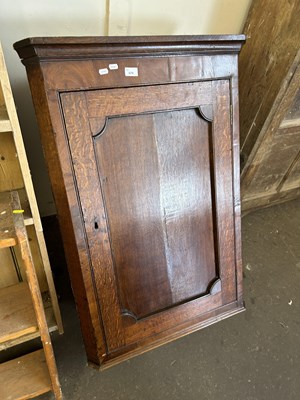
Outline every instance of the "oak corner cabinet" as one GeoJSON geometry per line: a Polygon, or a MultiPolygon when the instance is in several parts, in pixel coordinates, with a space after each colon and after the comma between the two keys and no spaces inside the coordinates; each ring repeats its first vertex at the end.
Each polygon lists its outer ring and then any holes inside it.
{"type": "Polygon", "coordinates": [[[16,43],[15,48],[26,67],[57,207],[72,285],[89,362],[104,368],[206,326],[243,310],[240,227],[238,89],[237,58],[245,36],[102,37],[30,38],[16,43]]]}

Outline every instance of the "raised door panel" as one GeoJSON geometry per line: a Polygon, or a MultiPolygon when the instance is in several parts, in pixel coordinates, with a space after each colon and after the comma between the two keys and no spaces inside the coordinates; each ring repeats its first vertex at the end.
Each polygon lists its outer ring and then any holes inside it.
{"type": "Polygon", "coordinates": [[[230,102],[229,81],[202,82],[63,93],[61,99],[65,119],[67,140],[74,169],[74,180],[82,213],[82,226],[85,234],[80,233],[79,250],[87,253],[88,265],[81,266],[91,271],[103,323],[106,345],[109,353],[160,333],[180,326],[204,314],[236,301],[233,186],[232,177],[232,139],[230,121],[230,102]]]}

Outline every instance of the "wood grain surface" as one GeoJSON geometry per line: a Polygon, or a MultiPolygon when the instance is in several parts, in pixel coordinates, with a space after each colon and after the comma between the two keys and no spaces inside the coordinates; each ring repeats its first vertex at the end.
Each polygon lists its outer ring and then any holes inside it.
{"type": "Polygon", "coordinates": [[[110,235],[122,311],[138,319],[186,300],[209,292],[209,285],[216,277],[215,256],[213,234],[209,141],[210,129],[207,122],[203,121],[196,109],[111,119],[101,137],[95,140],[96,156],[101,176],[103,196],[105,200],[110,235]]]}
{"type": "Polygon", "coordinates": [[[7,362],[0,365],[0,395],[2,400],[23,400],[33,398],[47,392],[51,391],[51,384],[44,355],[42,350],[40,350],[7,362]]]}
{"type": "Polygon", "coordinates": [[[243,212],[248,212],[259,207],[264,207],[296,197],[300,186],[299,162],[300,154],[300,129],[299,106],[300,69],[299,65],[300,59],[300,33],[298,25],[300,14],[300,3],[296,0],[289,1],[253,0],[244,30],[249,37],[247,43],[241,52],[240,63],[241,140],[242,164],[241,184],[242,194],[243,212]]]}
{"type": "Polygon", "coordinates": [[[300,33],[298,25],[300,13],[300,2],[296,0],[285,1],[279,0],[275,2],[271,0],[253,0],[244,28],[244,34],[250,36],[242,50],[239,61],[240,73],[240,94],[241,116],[241,149],[248,158],[263,126],[265,120],[271,111],[276,98],[283,86],[287,84],[291,77],[287,74],[299,50],[300,33]]]}
{"type": "Polygon", "coordinates": [[[15,46],[26,65],[55,196],[74,293],[80,317],[84,340],[89,362],[104,368],[234,314],[243,310],[241,273],[238,122],[237,55],[244,37],[200,37],[167,38],[82,38],[28,39],[15,46]],[[126,76],[126,67],[134,68],[135,76],[126,76]],[[118,70],[109,70],[110,63],[118,64],[118,70]],[[100,70],[106,68],[108,72],[100,75],[100,70]]]}

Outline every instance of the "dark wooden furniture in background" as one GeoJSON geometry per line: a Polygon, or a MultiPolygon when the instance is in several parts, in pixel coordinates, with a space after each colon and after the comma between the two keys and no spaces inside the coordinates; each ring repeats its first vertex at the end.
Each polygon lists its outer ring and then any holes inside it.
{"type": "Polygon", "coordinates": [[[30,38],[17,43],[15,47],[26,67],[41,133],[58,212],[71,279],[89,362],[105,367],[218,321],[243,310],[240,229],[238,104],[238,54],[245,36],[170,37],[92,38],[30,38]]]}
{"type": "Polygon", "coordinates": [[[239,58],[240,80],[240,113],[241,149],[244,162],[241,179],[242,212],[252,210],[295,198],[300,195],[300,52],[300,31],[299,27],[300,13],[300,0],[287,1],[283,0],[253,0],[245,26],[244,31],[249,38],[242,50],[239,58]]]}

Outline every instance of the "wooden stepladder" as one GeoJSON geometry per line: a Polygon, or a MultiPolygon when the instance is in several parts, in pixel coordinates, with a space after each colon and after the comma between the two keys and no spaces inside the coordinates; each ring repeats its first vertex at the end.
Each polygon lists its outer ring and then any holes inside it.
{"type": "Polygon", "coordinates": [[[39,350],[0,365],[0,396],[1,400],[28,399],[52,390],[56,400],[62,400],[62,395],[55,359],[45,313],[43,302],[27,234],[19,198],[17,191],[0,193],[0,248],[19,246],[20,252],[27,278],[27,282],[20,282],[19,284],[0,289],[0,315],[1,319],[0,332],[0,344],[23,336],[38,331],[44,350],[39,350]]]}
{"type": "MultiPolygon", "coordinates": [[[[0,42],[0,192],[14,191],[18,192],[22,208],[24,211],[24,220],[29,238],[32,255],[41,291],[44,297],[49,299],[46,306],[46,315],[50,332],[57,330],[62,334],[63,329],[60,311],[47,250],[40,216],[26,153],[12,92],[8,74],[1,45],[0,42]]],[[[1,269],[0,280],[0,289],[17,284],[19,280],[26,281],[26,274],[22,266],[22,261],[19,252],[12,255],[14,248],[5,248],[0,250],[1,269]]],[[[26,340],[32,340],[36,333],[32,332],[27,335],[26,340]]],[[[7,347],[13,346],[21,342],[12,340],[7,347]]],[[[0,350],[3,349],[0,342],[0,350]]],[[[24,336],[22,341],[26,341],[24,336]]]]}

